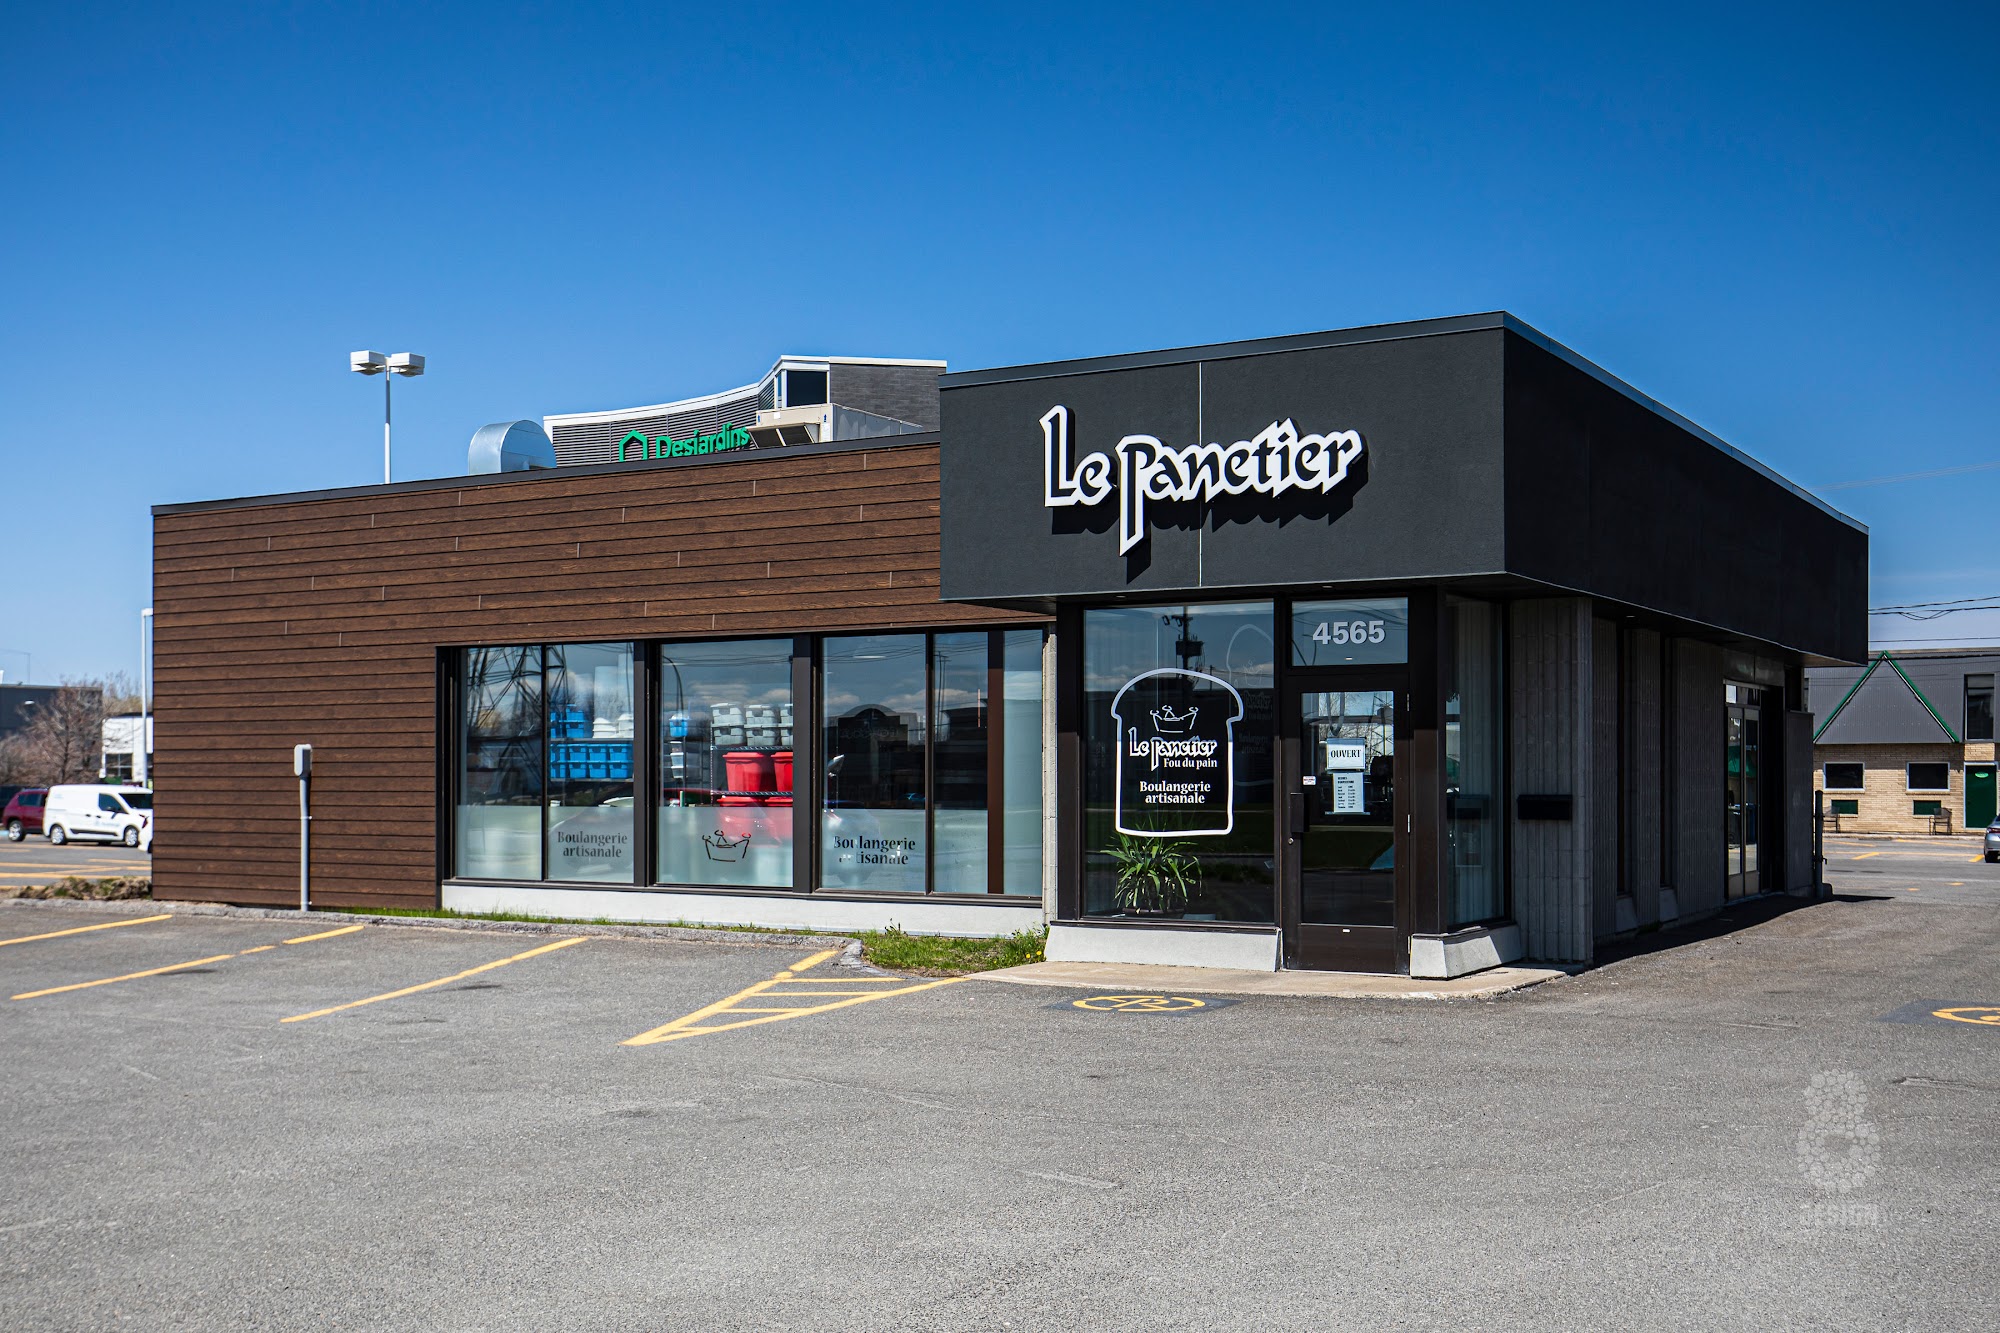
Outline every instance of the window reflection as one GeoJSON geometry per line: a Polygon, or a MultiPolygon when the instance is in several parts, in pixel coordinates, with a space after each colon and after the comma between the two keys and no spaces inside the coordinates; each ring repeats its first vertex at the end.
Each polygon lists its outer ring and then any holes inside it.
{"type": "Polygon", "coordinates": [[[661,883],[789,888],[793,880],[793,711],[790,639],[672,645],[661,648],[659,662],[661,780],[656,871],[661,883]]]}

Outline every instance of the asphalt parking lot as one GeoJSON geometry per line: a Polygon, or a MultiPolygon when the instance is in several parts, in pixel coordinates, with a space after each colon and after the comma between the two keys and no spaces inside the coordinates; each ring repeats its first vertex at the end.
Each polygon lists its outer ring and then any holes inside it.
{"type": "Polygon", "coordinates": [[[17,844],[0,837],[0,893],[17,891],[28,886],[52,882],[71,875],[93,878],[150,875],[151,857],[147,853],[110,843],[72,842],[59,847],[32,833],[17,844]]]}
{"type": "Polygon", "coordinates": [[[1982,1328],[2000,1296],[1996,1203],[2000,988],[2000,873],[1949,846],[1838,840],[1829,847],[1838,900],[1781,912],[1752,904],[1668,947],[1494,1001],[1412,1002],[1250,998],[1193,1009],[1076,1008],[1087,992],[883,977],[811,948],[163,914],[146,905],[0,904],[0,1011],[7,1071],[0,1205],[0,1326],[103,1327],[1173,1329],[1554,1324],[1638,1327],[1982,1328]]]}

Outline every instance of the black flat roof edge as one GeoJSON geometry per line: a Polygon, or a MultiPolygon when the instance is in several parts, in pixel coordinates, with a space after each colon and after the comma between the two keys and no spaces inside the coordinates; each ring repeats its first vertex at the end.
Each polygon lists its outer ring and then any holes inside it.
{"type": "Polygon", "coordinates": [[[853,440],[847,440],[763,449],[748,449],[674,459],[634,460],[490,474],[461,474],[396,483],[376,484],[201,501],[153,505],[150,510],[154,517],[228,509],[305,503],[333,499],[350,499],[574,477],[751,461],[761,454],[792,456],[881,451],[885,449],[939,444],[939,434],[935,430],[853,440]]]}
{"type": "Polygon", "coordinates": [[[1124,354],[947,373],[940,377],[940,389],[944,389],[1263,355],[1286,352],[1486,331],[1514,333],[1741,463],[1835,519],[1865,534],[1866,525],[1699,425],[1508,312],[1496,311],[1124,354]]]}

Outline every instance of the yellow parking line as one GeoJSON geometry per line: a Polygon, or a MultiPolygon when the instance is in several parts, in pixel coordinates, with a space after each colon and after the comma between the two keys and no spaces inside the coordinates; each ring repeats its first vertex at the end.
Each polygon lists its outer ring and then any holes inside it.
{"type": "MultiPolygon", "coordinates": [[[[15,1000],[24,1000],[176,972],[272,949],[278,946],[266,945],[169,966],[19,994],[11,997],[15,1000]]],[[[285,941],[289,944],[300,943],[352,933],[364,927],[355,926],[285,941]]],[[[159,916],[148,920],[166,919],[159,916]]],[[[134,923],[108,923],[109,924],[138,924],[134,923]]]]}
{"type": "Polygon", "coordinates": [[[224,954],[175,965],[147,970],[123,975],[14,995],[13,1000],[23,1000],[166,974],[234,958],[237,954],[224,954]]]}
{"type": "Polygon", "coordinates": [[[282,942],[287,945],[292,945],[345,935],[364,930],[364,925],[354,925],[349,927],[331,930],[315,934],[287,939],[282,942]]]}
{"type": "Polygon", "coordinates": [[[171,914],[161,914],[129,920],[108,922],[24,937],[0,940],[0,946],[64,937],[88,932],[167,920],[171,914]]]}
{"type": "Polygon", "coordinates": [[[289,1023],[303,1021],[436,988],[516,962],[583,942],[589,937],[578,936],[559,940],[513,956],[484,964],[450,976],[355,1001],[285,1018],[280,1022],[289,1023]]]}
{"type": "Polygon", "coordinates": [[[1853,860],[1867,859],[1871,857],[1878,856],[1882,854],[1880,850],[1876,850],[1858,854],[1852,858],[1853,860]]]}

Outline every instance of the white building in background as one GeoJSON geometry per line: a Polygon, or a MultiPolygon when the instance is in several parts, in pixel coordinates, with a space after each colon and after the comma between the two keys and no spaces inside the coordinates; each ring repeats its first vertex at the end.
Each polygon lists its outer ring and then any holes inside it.
{"type": "Polygon", "coordinates": [[[136,714],[105,717],[103,724],[103,750],[99,777],[108,782],[125,782],[146,785],[150,782],[150,759],[153,737],[153,719],[136,714]],[[142,729],[145,743],[139,745],[142,729]]]}

